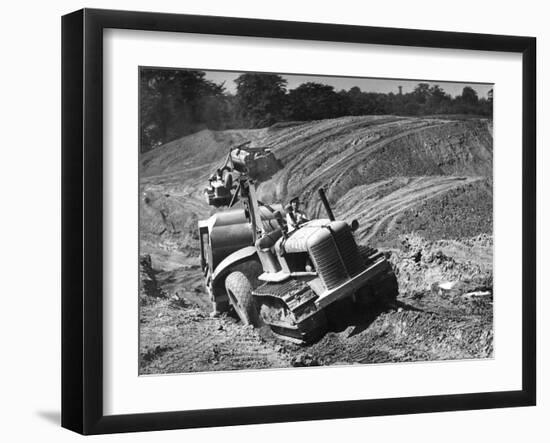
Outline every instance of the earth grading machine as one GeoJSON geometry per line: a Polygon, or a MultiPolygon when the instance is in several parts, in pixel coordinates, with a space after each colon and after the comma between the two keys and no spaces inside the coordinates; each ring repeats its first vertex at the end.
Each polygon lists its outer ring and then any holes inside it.
{"type": "Polygon", "coordinates": [[[201,248],[201,264],[207,289],[211,297],[214,315],[233,309],[243,323],[257,326],[268,325],[278,337],[302,344],[317,340],[326,332],[331,313],[339,311],[332,308],[342,303],[394,303],[397,292],[396,278],[384,254],[370,247],[357,245],[353,234],[359,223],[355,220],[349,224],[335,219],[323,190],[319,188],[319,196],[329,217],[307,221],[290,232],[285,222],[285,211],[280,204],[266,204],[258,200],[254,181],[248,172],[248,167],[240,164],[238,168],[227,162],[223,167],[233,178],[225,181],[225,193],[232,195],[224,201],[227,208],[198,223],[201,248]]]}

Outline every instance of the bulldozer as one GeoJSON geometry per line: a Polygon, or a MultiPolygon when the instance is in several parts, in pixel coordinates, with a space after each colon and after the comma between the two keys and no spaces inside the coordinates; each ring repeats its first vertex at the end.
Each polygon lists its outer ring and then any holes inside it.
{"type": "Polygon", "coordinates": [[[230,149],[228,161],[236,171],[247,174],[251,179],[259,179],[271,175],[281,167],[281,163],[274,155],[270,146],[258,146],[250,147],[251,141],[247,141],[230,149]]]}
{"type": "Polygon", "coordinates": [[[233,310],[243,324],[258,327],[267,325],[277,337],[300,344],[307,344],[318,340],[326,333],[334,306],[344,303],[376,303],[393,304],[397,295],[397,281],[392,269],[384,254],[370,247],[357,245],[353,234],[359,223],[336,220],[323,189],[319,189],[319,195],[328,217],[307,221],[290,232],[285,222],[285,211],[281,204],[266,204],[257,199],[254,181],[244,168],[237,175],[232,191],[233,195],[228,208],[198,222],[202,269],[207,290],[211,298],[213,316],[233,310]],[[243,204],[236,208],[238,200],[243,204]]]}
{"type": "Polygon", "coordinates": [[[233,192],[236,187],[234,183],[235,178],[241,174],[245,174],[252,179],[256,180],[269,177],[278,170],[282,166],[280,161],[276,159],[270,147],[264,146],[258,146],[250,147],[251,141],[247,141],[230,148],[225,160],[221,166],[209,179],[209,184],[204,190],[205,198],[208,204],[217,208],[230,205],[235,194],[233,192]]]}
{"type": "Polygon", "coordinates": [[[204,193],[207,203],[212,206],[217,207],[228,206],[232,199],[233,195],[232,191],[233,187],[233,177],[228,167],[224,166],[223,168],[217,170],[209,179],[209,186],[205,188],[204,193]]]}

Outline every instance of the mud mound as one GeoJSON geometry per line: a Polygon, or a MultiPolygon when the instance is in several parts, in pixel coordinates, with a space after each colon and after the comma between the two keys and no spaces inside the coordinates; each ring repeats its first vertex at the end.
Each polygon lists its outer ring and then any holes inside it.
{"type": "Polygon", "coordinates": [[[182,233],[185,238],[181,245],[192,244],[194,239],[189,231],[198,218],[206,217],[213,212],[206,204],[203,193],[208,177],[225,158],[229,147],[244,140],[252,140],[255,145],[271,146],[282,168],[258,186],[258,197],[266,203],[287,202],[291,196],[299,195],[310,217],[326,216],[316,193],[319,187],[324,187],[338,217],[346,220],[356,218],[362,227],[361,240],[393,241],[400,234],[416,230],[452,238],[489,232],[492,224],[491,208],[492,138],[487,120],[478,119],[458,120],[434,118],[409,118],[390,116],[361,116],[291,124],[256,130],[204,131],[183,138],[148,152],[141,157],[142,194],[150,201],[142,206],[143,230],[153,241],[155,237],[182,233]],[[469,224],[460,232],[452,232],[461,213],[472,214],[469,224]],[[473,183],[483,179],[487,185],[473,183]],[[429,216],[432,210],[436,219],[429,216]]]}
{"type": "Polygon", "coordinates": [[[429,293],[438,293],[454,288],[455,292],[466,293],[470,292],[492,290],[493,273],[492,268],[492,243],[474,248],[468,247],[463,243],[455,241],[444,241],[430,242],[416,235],[401,236],[402,249],[393,251],[390,260],[393,266],[398,280],[400,296],[422,297],[429,293]]]}
{"type": "Polygon", "coordinates": [[[383,313],[359,335],[353,327],[343,333],[330,333],[308,350],[312,357],[324,365],[334,364],[373,363],[448,360],[468,358],[487,358],[492,356],[493,346],[492,323],[489,318],[471,318],[467,321],[461,316],[442,315],[434,312],[428,312],[409,309],[396,312],[383,313]]]}
{"type": "Polygon", "coordinates": [[[140,268],[140,284],[139,295],[141,304],[146,304],[152,300],[150,299],[164,297],[165,294],[161,288],[157,279],[157,272],[153,269],[150,255],[142,255],[139,260],[140,268]]]}
{"type": "Polygon", "coordinates": [[[142,242],[155,244],[162,243],[166,248],[173,249],[190,248],[194,250],[198,250],[198,238],[197,225],[198,217],[207,215],[210,211],[205,202],[198,200],[195,196],[184,193],[162,193],[151,191],[144,192],[142,194],[142,199],[140,206],[140,238],[142,242]]]}
{"type": "Polygon", "coordinates": [[[140,175],[144,177],[163,175],[211,164],[227,155],[229,147],[250,140],[255,140],[263,134],[266,130],[234,130],[220,131],[204,130],[184,137],[142,154],[140,158],[140,175]]]}
{"type": "MultiPolygon", "coordinates": [[[[280,199],[284,200],[298,192],[308,202],[319,187],[325,187],[330,201],[335,202],[353,188],[394,177],[435,175],[490,176],[492,172],[492,137],[487,128],[487,122],[478,120],[458,121],[423,118],[402,118],[385,116],[378,118],[366,117],[337,119],[306,124],[279,131],[277,135],[269,133],[265,142],[275,147],[275,152],[285,165],[285,169],[274,176],[272,180],[261,185],[259,191],[264,198],[280,199]]],[[[314,211],[318,208],[314,205],[306,209],[314,211]]]]}
{"type": "Polygon", "coordinates": [[[489,181],[483,177],[429,176],[427,177],[400,177],[354,188],[338,200],[334,208],[339,217],[345,220],[356,219],[361,223],[356,235],[360,242],[370,242],[379,246],[393,247],[401,234],[417,231],[429,239],[470,237],[485,232],[492,232],[492,188],[489,181]]]}
{"type": "Polygon", "coordinates": [[[429,240],[469,238],[484,233],[492,232],[493,224],[493,202],[492,181],[481,177],[423,177],[401,178],[356,188],[342,198],[336,206],[336,211],[346,220],[357,218],[362,223],[357,234],[360,241],[373,243],[379,246],[396,247],[400,235],[415,232],[429,240]]]}
{"type": "Polygon", "coordinates": [[[378,244],[383,244],[385,241],[410,232],[416,232],[423,237],[429,240],[446,239],[460,239],[472,237],[493,231],[493,201],[492,180],[484,179],[473,182],[469,182],[422,201],[417,205],[402,212],[391,227],[392,231],[371,239],[378,244]]]}
{"type": "Polygon", "coordinates": [[[482,124],[477,125],[472,122],[447,122],[447,123],[408,132],[381,143],[368,155],[356,155],[353,163],[349,163],[331,182],[329,195],[336,200],[344,193],[358,185],[375,182],[393,177],[406,176],[480,176],[487,177],[492,175],[492,140],[482,124]]]}
{"type": "Polygon", "coordinates": [[[164,298],[172,300],[178,300],[183,303],[192,305],[201,309],[205,312],[210,312],[211,304],[204,285],[203,275],[197,257],[199,251],[186,249],[180,250],[168,247],[160,248],[146,244],[142,245],[142,257],[146,257],[148,262],[145,268],[141,262],[141,270],[144,278],[142,284],[148,285],[149,280],[154,280],[154,290],[140,291],[141,300],[147,303],[154,302],[158,298],[164,298]]]}

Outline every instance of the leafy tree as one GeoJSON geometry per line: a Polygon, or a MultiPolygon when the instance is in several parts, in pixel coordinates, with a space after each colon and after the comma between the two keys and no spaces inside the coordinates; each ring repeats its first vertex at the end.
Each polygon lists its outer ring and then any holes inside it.
{"type": "Polygon", "coordinates": [[[183,136],[206,128],[213,129],[264,127],[284,120],[313,120],[338,117],[346,115],[376,115],[391,114],[412,116],[430,114],[471,114],[491,117],[493,112],[492,89],[486,98],[479,98],[473,87],[465,86],[461,95],[453,98],[438,85],[419,83],[412,92],[404,94],[364,92],[358,86],[336,92],[332,86],[308,81],[287,93],[286,88],[287,82],[282,76],[274,74],[242,74],[236,79],[237,93],[233,95],[225,91],[224,86],[208,81],[203,71],[146,68],[140,71],[140,147],[142,152],[183,136]]]}
{"type": "Polygon", "coordinates": [[[415,88],[413,92],[413,96],[417,103],[421,104],[425,104],[427,101],[430,95],[430,88],[428,83],[419,83],[415,88]]]}
{"type": "Polygon", "coordinates": [[[225,109],[222,85],[217,85],[205,79],[205,73],[200,71],[163,69],[141,69],[140,76],[140,144],[142,152],[185,135],[210,126],[214,129],[219,128],[224,120],[223,113],[225,109]]]}
{"type": "Polygon", "coordinates": [[[359,115],[363,114],[365,107],[365,98],[363,93],[359,87],[356,86],[349,89],[349,91],[341,91],[342,101],[345,105],[346,109],[348,109],[350,115],[359,115]]]}
{"type": "Polygon", "coordinates": [[[235,81],[237,85],[237,92],[236,96],[239,113],[244,122],[248,123],[249,127],[258,127],[267,126],[283,119],[283,113],[285,101],[286,85],[287,82],[279,75],[273,74],[241,74],[235,81]]]}
{"type": "Polygon", "coordinates": [[[467,86],[463,88],[463,89],[461,97],[463,102],[467,105],[477,105],[478,103],[478,96],[476,91],[472,88],[468,86],[467,86]]]}
{"type": "Polygon", "coordinates": [[[412,115],[410,116],[418,115],[420,114],[421,106],[420,104],[415,101],[410,101],[405,104],[404,109],[404,114],[407,115],[412,115]]]}
{"type": "Polygon", "coordinates": [[[440,113],[445,106],[450,103],[452,99],[450,95],[446,94],[444,90],[438,85],[435,85],[430,88],[427,100],[425,104],[425,112],[429,114],[435,114],[440,113]]]}
{"type": "Polygon", "coordinates": [[[342,97],[334,91],[333,86],[312,82],[307,82],[290,91],[288,95],[288,114],[291,119],[298,120],[313,120],[336,117],[345,114],[342,97]]]}

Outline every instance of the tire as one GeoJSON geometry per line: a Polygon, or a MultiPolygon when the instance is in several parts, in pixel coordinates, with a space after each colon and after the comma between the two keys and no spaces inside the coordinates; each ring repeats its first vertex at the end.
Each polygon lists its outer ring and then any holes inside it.
{"type": "Polygon", "coordinates": [[[225,287],[230,302],[239,318],[243,324],[257,326],[259,323],[259,316],[257,306],[252,294],[252,285],[246,276],[241,271],[235,271],[228,275],[225,281],[225,287]]]}

